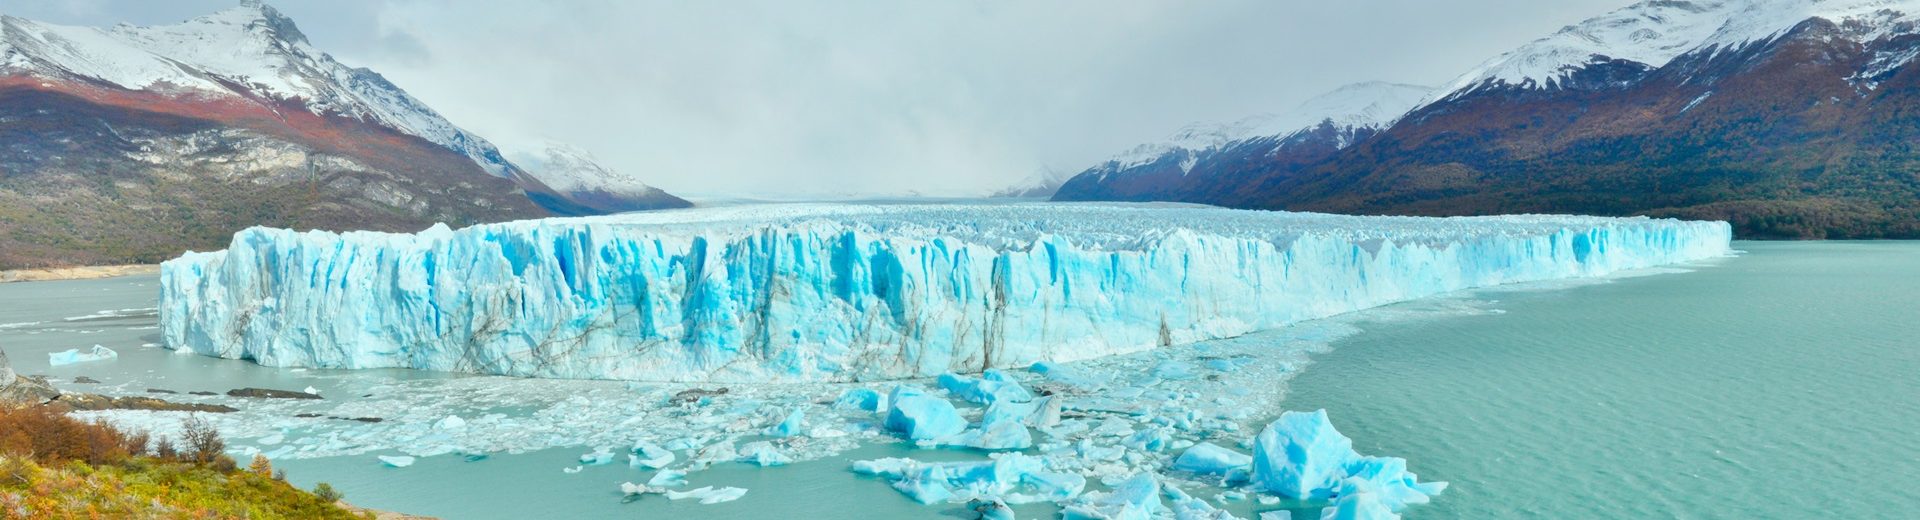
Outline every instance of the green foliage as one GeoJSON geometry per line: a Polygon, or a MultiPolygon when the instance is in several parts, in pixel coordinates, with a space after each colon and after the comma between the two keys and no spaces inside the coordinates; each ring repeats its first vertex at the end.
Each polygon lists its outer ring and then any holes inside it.
{"type": "MultiPolygon", "coordinates": [[[[236,469],[231,458],[217,452],[211,456],[194,450],[213,446],[219,435],[202,422],[193,448],[170,459],[144,454],[148,438],[143,435],[128,434],[103,423],[80,421],[40,407],[0,408],[0,518],[240,518],[263,519],[344,519],[357,517],[336,505],[337,493],[326,499],[300,490],[271,475],[271,467],[261,458],[251,470],[236,469]]],[[[162,450],[171,451],[169,440],[159,439],[162,450]]]]}
{"type": "Polygon", "coordinates": [[[316,485],[312,492],[316,496],[324,500],[331,502],[337,502],[344,499],[344,493],[338,491],[328,483],[324,482],[316,483],[316,485]]]}

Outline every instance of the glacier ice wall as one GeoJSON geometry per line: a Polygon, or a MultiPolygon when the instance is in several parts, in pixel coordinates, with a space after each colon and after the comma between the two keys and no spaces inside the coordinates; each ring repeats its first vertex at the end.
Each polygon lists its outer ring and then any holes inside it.
{"type": "Polygon", "coordinates": [[[871,380],[1081,359],[1234,335],[1450,291],[1508,283],[1596,275],[1726,254],[1731,235],[1727,224],[1639,218],[1532,216],[1456,218],[1361,217],[1161,205],[1066,204],[896,205],[819,204],[729,207],[428,229],[417,234],[300,232],[256,227],[237,233],[227,251],[189,254],[162,264],[161,327],[168,347],[273,366],[343,368],[398,367],[539,377],[672,381],[871,380]]]}

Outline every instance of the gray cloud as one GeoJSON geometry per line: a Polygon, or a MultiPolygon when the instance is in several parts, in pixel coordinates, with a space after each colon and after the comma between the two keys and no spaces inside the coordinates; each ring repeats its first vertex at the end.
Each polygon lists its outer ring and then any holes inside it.
{"type": "MultiPolygon", "coordinates": [[[[580,144],[611,165],[678,192],[810,195],[856,192],[954,194],[982,192],[1046,168],[1074,172],[1139,142],[1157,140],[1183,124],[1281,110],[1341,84],[1367,80],[1438,84],[1505,50],[1628,2],[1624,0],[1362,0],[1338,2],[1227,0],[1188,2],[1132,0],[1010,2],[579,1],[293,0],[272,3],[297,20],[313,42],[350,64],[375,68],[455,121],[509,148],[549,138],[580,144]]],[[[5,0],[0,12],[70,23],[163,23],[209,11],[227,3],[90,0],[91,5],[5,0]]]]}

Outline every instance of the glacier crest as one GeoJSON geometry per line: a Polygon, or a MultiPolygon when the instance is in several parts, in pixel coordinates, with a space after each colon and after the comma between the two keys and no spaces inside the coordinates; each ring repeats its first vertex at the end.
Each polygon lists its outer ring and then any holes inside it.
{"type": "Polygon", "coordinates": [[[839,381],[921,377],[1098,357],[1235,335],[1450,291],[1508,283],[1586,276],[1725,255],[1731,231],[1725,223],[1562,216],[1450,218],[1360,217],[1160,205],[1060,204],[907,205],[800,204],[702,209],[480,225],[454,231],[441,225],[415,234],[302,232],[258,227],[238,232],[227,251],[189,254],[162,264],[161,329],[169,348],[284,367],[359,368],[396,367],[536,377],[664,381],[839,381]]]}

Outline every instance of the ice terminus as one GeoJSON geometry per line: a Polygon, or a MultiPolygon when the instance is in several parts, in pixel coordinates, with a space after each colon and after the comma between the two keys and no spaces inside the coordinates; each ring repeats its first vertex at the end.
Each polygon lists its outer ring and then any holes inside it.
{"type": "Polygon", "coordinates": [[[711,208],[481,225],[455,230],[439,226],[414,234],[302,232],[257,227],[239,232],[225,251],[189,254],[163,264],[160,311],[165,343],[172,348],[275,366],[343,368],[401,367],[521,376],[666,381],[838,381],[920,377],[1097,357],[1240,334],[1460,289],[1547,279],[1584,277],[1723,255],[1729,251],[1730,229],[1725,223],[1639,218],[1528,216],[1451,218],[1361,217],[1160,205],[1071,204],[795,205],[711,208]]]}

